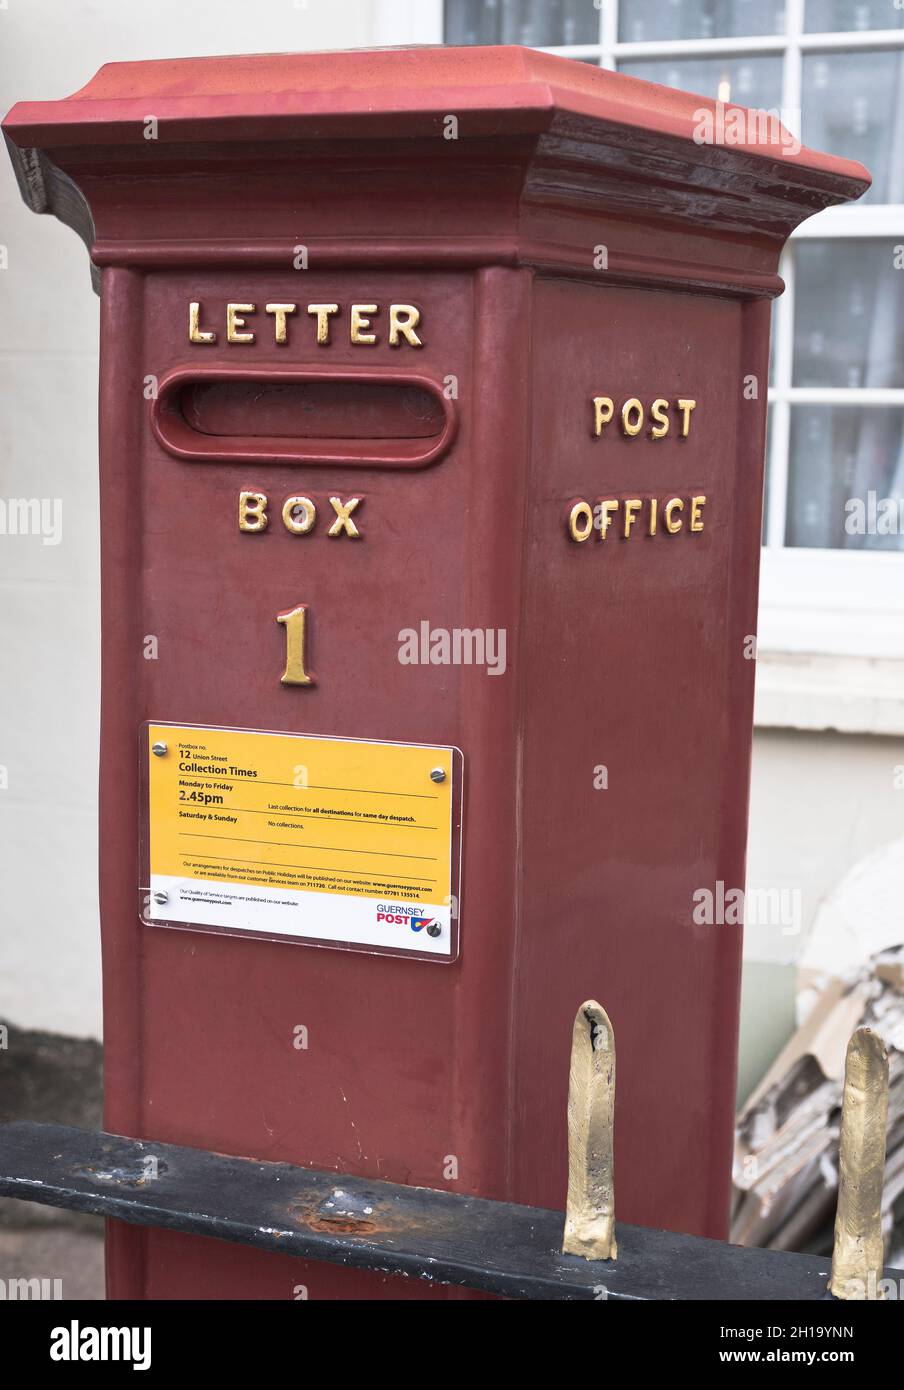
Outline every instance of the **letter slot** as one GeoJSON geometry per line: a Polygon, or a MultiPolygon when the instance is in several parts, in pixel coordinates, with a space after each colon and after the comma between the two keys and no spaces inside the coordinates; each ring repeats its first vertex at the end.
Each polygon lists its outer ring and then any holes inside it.
{"type": "Polygon", "coordinates": [[[180,369],[165,376],[151,410],[154,433],[164,449],[179,458],[196,461],[337,464],[415,470],[436,462],[451,447],[456,425],[454,405],[430,378],[403,373],[180,369]]]}

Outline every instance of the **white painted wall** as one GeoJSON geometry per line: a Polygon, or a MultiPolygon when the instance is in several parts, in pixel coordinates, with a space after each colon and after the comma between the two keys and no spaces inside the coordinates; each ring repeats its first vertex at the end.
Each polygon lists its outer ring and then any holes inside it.
{"type": "MultiPolygon", "coordinates": [[[[795,964],[804,954],[817,917],[835,887],[855,865],[904,836],[904,738],[768,729],[757,729],[754,740],[748,859],[748,888],[778,888],[799,893],[801,915],[793,931],[778,923],[746,926],[744,996],[742,1013],[740,1094],[747,1095],[794,1026],[795,964]]],[[[864,890],[860,911],[874,919],[878,910],[876,896],[864,890]]],[[[899,912],[903,934],[904,912],[899,912]]],[[[904,885],[897,901],[904,900],[904,885]]]]}
{"type": "MultiPolygon", "coordinates": [[[[50,218],[37,218],[23,207],[8,163],[0,159],[0,242],[8,248],[9,268],[0,274],[0,377],[5,427],[0,435],[0,497],[60,498],[63,506],[61,544],[45,546],[39,536],[0,537],[0,764],[7,768],[8,788],[0,791],[0,1016],[24,1026],[77,1035],[99,1035],[101,1021],[96,879],[96,796],[99,682],[96,392],[98,303],[90,288],[86,251],[75,235],[50,218]]],[[[753,885],[799,887],[802,896],[801,932],[786,937],[778,926],[750,929],[745,983],[744,1076],[753,1081],[791,1025],[792,971],[821,900],[852,864],[903,833],[904,791],[894,792],[893,768],[904,763],[904,741],[892,739],[769,730],[755,737],[749,874],[753,885]]],[[[57,99],[77,90],[105,61],[236,52],[279,51],[433,41],[438,33],[439,0],[94,0],[8,0],[0,12],[0,104],[5,112],[17,99],[57,99]]]]}

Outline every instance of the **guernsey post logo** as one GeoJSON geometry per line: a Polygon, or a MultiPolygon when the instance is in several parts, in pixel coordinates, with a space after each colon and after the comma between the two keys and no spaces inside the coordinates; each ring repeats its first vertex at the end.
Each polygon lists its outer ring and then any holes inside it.
{"type": "Polygon", "coordinates": [[[435,918],[422,915],[424,910],[419,906],[379,903],[377,910],[376,919],[378,923],[403,926],[407,924],[416,933],[426,929],[429,935],[435,935],[435,931],[431,932],[430,927],[436,928],[435,918]]]}

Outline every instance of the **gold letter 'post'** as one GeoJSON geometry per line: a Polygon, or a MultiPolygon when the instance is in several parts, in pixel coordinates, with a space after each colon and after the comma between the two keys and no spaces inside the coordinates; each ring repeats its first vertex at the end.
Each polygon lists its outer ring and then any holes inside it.
{"type": "Polygon", "coordinates": [[[613,1030],[608,1016],[597,1002],[589,1001],[581,1005],[576,1016],[573,1029],[568,1106],[569,1175],[563,1253],[599,1260],[615,1259],[617,1253],[614,1222],[614,1177],[613,1132],[615,1089],[615,1051],[613,1030]]]}

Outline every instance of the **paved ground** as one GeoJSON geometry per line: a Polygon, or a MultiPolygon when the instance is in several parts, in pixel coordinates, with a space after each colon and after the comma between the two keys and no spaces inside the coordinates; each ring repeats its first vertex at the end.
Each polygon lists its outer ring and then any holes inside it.
{"type": "Polygon", "coordinates": [[[100,1300],[104,1298],[104,1260],[102,1223],[98,1222],[98,1229],[73,1229],[61,1226],[44,1225],[0,1228],[0,1278],[6,1286],[7,1297],[12,1295],[8,1281],[16,1279],[39,1279],[51,1281],[46,1287],[55,1296],[54,1280],[59,1280],[58,1292],[64,1300],[100,1300]]]}
{"type": "MultiPolygon", "coordinates": [[[[0,1120],[51,1121],[91,1129],[101,1128],[102,1050],[99,1042],[19,1029],[9,1023],[0,1052],[0,1120]]],[[[0,1197],[0,1280],[7,1297],[19,1297],[20,1286],[10,1287],[9,1280],[34,1279],[50,1281],[47,1287],[53,1297],[53,1280],[59,1280],[62,1299],[104,1299],[103,1222],[98,1218],[0,1197]]]]}

